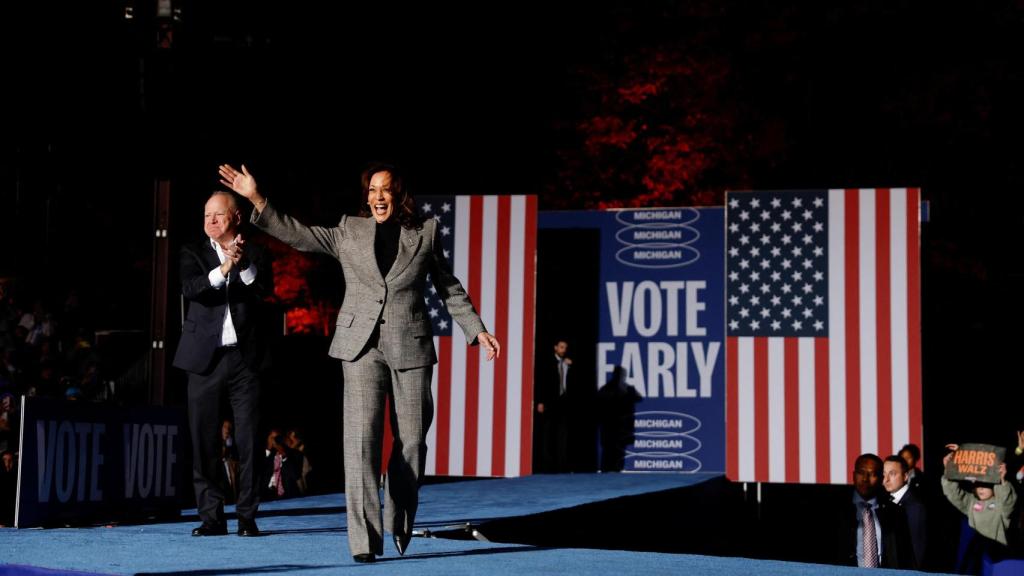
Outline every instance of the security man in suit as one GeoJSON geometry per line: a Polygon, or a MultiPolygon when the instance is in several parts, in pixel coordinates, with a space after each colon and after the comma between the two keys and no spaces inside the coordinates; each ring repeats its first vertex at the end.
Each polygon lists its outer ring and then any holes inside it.
{"type": "Polygon", "coordinates": [[[569,411],[570,369],[573,361],[567,356],[568,344],[566,340],[557,340],[553,347],[553,355],[537,362],[538,373],[535,380],[535,398],[536,402],[535,427],[537,431],[537,462],[536,471],[547,473],[569,472],[569,411]]]}
{"type": "Polygon", "coordinates": [[[918,491],[909,484],[909,473],[910,469],[905,459],[898,455],[893,455],[886,458],[883,462],[883,485],[893,503],[897,504],[904,513],[917,569],[923,570],[931,566],[927,559],[928,545],[928,527],[927,510],[923,498],[918,491]]]}

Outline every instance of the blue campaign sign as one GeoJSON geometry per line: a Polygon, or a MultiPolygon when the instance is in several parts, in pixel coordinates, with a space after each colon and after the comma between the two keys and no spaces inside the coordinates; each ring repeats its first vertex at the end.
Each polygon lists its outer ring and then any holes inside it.
{"type": "Polygon", "coordinates": [[[599,334],[597,354],[597,379],[601,450],[621,450],[625,471],[725,472],[724,215],[723,208],[661,208],[594,212],[542,213],[541,228],[599,228],[601,236],[599,334]]]}
{"type": "Polygon", "coordinates": [[[122,408],[96,404],[30,397],[23,399],[21,456],[15,525],[20,528],[37,526],[76,525],[105,521],[175,516],[179,513],[178,501],[185,458],[182,448],[185,432],[182,410],[159,407],[122,408]]]}

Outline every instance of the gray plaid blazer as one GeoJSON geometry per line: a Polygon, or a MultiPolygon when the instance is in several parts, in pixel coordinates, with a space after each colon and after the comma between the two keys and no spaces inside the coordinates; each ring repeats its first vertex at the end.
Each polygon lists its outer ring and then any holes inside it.
{"type": "Polygon", "coordinates": [[[376,325],[380,327],[380,347],[390,368],[402,370],[432,365],[437,361],[430,318],[427,313],[423,296],[428,272],[451,317],[460,325],[469,345],[477,344],[477,335],[486,329],[459,280],[454,276],[443,253],[436,222],[428,218],[419,229],[401,228],[398,254],[386,278],[381,276],[374,254],[376,223],[372,217],[343,217],[337,226],[329,228],[305,225],[275,209],[268,200],[262,212],[253,211],[251,223],[298,250],[330,255],[340,262],[346,283],[345,295],[337,319],[336,329],[329,352],[330,356],[347,361],[354,361],[366,345],[376,325]]]}

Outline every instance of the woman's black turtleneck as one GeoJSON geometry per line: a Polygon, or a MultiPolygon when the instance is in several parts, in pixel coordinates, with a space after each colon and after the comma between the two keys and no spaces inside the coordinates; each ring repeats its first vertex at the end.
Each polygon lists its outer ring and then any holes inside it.
{"type": "Polygon", "coordinates": [[[393,217],[382,223],[377,223],[375,238],[375,253],[378,266],[382,277],[385,277],[396,259],[398,250],[398,245],[400,234],[400,226],[396,218],[393,217]]]}

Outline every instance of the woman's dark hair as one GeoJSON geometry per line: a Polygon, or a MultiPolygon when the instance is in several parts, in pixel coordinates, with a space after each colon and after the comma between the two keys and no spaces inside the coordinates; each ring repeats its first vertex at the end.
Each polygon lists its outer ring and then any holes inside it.
{"type": "Polygon", "coordinates": [[[899,452],[901,453],[905,451],[908,452],[915,461],[915,462],[920,460],[920,450],[918,446],[914,444],[910,443],[911,444],[906,444],[901,448],[899,452]]]}
{"type": "Polygon", "coordinates": [[[369,205],[365,200],[368,196],[370,182],[374,174],[381,172],[388,172],[391,178],[390,191],[394,208],[394,216],[402,227],[409,229],[417,228],[421,225],[421,221],[417,214],[415,202],[412,196],[405,188],[401,171],[394,165],[383,163],[375,163],[363,171],[361,178],[362,191],[364,201],[361,205],[360,216],[371,216],[369,205]]]}

